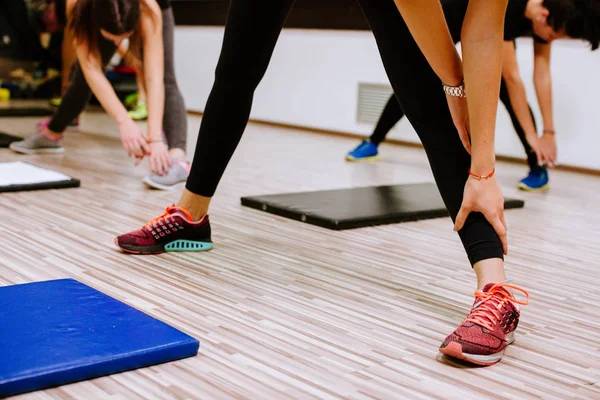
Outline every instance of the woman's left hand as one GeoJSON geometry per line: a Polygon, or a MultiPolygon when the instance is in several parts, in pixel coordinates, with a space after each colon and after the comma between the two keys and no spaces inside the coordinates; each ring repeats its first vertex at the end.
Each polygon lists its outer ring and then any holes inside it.
{"type": "Polygon", "coordinates": [[[171,166],[170,158],[167,146],[163,141],[154,141],[156,142],[151,142],[150,147],[149,163],[151,172],[155,173],[161,176],[168,172],[171,166]]]}
{"type": "Polygon", "coordinates": [[[544,158],[545,164],[552,168],[557,165],[557,147],[556,142],[555,135],[550,133],[544,133],[539,141],[540,149],[542,153],[544,158]]]}
{"type": "Polygon", "coordinates": [[[486,219],[491,225],[499,237],[502,244],[504,254],[508,254],[507,230],[507,226],[504,214],[504,198],[498,184],[495,176],[488,179],[478,180],[470,175],[464,187],[463,202],[455,220],[454,230],[457,232],[463,228],[468,216],[472,212],[479,212],[483,214],[486,219]]]}
{"type": "Polygon", "coordinates": [[[458,132],[461,142],[468,153],[471,154],[470,132],[469,117],[467,103],[467,99],[455,96],[446,95],[446,97],[453,122],[458,132]]]}

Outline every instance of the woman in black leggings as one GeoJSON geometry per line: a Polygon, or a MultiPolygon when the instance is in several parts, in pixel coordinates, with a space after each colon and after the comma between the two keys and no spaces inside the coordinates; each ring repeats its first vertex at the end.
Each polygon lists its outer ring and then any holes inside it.
{"type": "MultiPolygon", "coordinates": [[[[351,162],[360,161],[375,161],[378,157],[378,148],[380,144],[384,142],[391,129],[404,117],[404,113],[398,102],[395,95],[392,95],[386,104],[369,138],[362,141],[356,148],[346,155],[346,160],[351,162]]],[[[546,167],[540,164],[537,156],[527,139],[526,133],[513,108],[505,80],[502,78],[499,99],[507,110],[513,126],[518,137],[521,142],[527,157],[527,163],[530,170],[530,174],[538,174],[538,171],[546,171],[546,167]]],[[[525,181],[529,176],[520,181],[518,187],[524,190],[532,190],[527,186],[523,186],[525,181]]],[[[534,126],[537,132],[537,126],[533,112],[529,105],[529,110],[534,126]]]]}
{"type": "MultiPolygon", "coordinates": [[[[428,156],[438,187],[458,231],[478,278],[477,297],[480,301],[460,327],[442,343],[441,349],[445,354],[486,365],[498,362],[511,339],[519,317],[516,301],[506,290],[503,258],[506,248],[500,235],[505,239],[502,197],[493,173],[493,138],[473,135],[471,145],[463,132],[460,138],[456,128],[466,121],[453,122],[453,116],[458,119],[456,97],[447,97],[434,70],[439,64],[427,60],[423,54],[431,54],[432,48],[422,45],[422,52],[411,34],[409,24],[419,43],[423,42],[423,32],[414,27],[416,10],[435,2],[405,1],[407,8],[401,8],[404,18],[410,21],[407,25],[391,1],[358,0],[374,34],[386,71],[402,108],[420,136],[428,156]],[[493,215],[488,215],[491,224],[479,210],[486,212],[493,208],[493,215]],[[485,157],[492,161],[490,166],[479,163],[485,157]],[[473,145],[473,160],[466,149],[473,145]]],[[[127,252],[149,254],[171,251],[205,250],[212,248],[207,210],[210,201],[248,122],[254,92],[265,72],[287,15],[295,1],[264,2],[257,0],[231,0],[222,49],[216,72],[214,85],[205,108],[194,160],[184,195],[178,207],[169,207],[165,213],[140,229],[116,238],[116,245],[127,252]]],[[[500,14],[487,19],[486,23],[499,31],[497,37],[488,35],[484,54],[465,54],[464,68],[467,85],[475,67],[472,60],[480,58],[484,62],[494,57],[491,47],[503,45],[501,33],[504,9],[500,9],[500,14]]],[[[475,99],[495,100],[492,118],[493,123],[498,94],[482,95],[487,89],[474,83],[468,87],[475,99]]],[[[470,0],[478,6],[500,7],[501,1],[470,0]]],[[[499,90],[500,64],[493,70],[498,73],[497,80],[487,80],[493,91],[499,90]]],[[[470,118],[472,133],[489,123],[470,118]]],[[[473,11],[466,19],[476,18],[477,12],[473,11]]],[[[460,95],[459,88],[446,90],[460,95]]],[[[423,22],[428,24],[429,12],[423,22]]],[[[448,34],[449,46],[454,47],[448,34]]]]}
{"type": "MultiPolygon", "coordinates": [[[[502,80],[500,92],[500,99],[508,112],[516,132],[524,148],[530,170],[529,175],[520,181],[518,185],[520,189],[532,191],[548,189],[548,174],[546,166],[553,167],[556,163],[556,145],[552,112],[552,94],[550,68],[550,48],[552,40],[560,38],[582,39],[588,41],[592,50],[598,49],[599,34],[598,29],[598,4],[586,4],[573,0],[511,0],[508,5],[505,17],[503,55],[502,80]],[[544,123],[543,135],[538,139],[537,128],[531,109],[527,103],[524,86],[520,77],[516,56],[515,39],[519,37],[533,37],[534,63],[534,84],[544,123]]],[[[349,161],[370,161],[378,158],[378,146],[382,143],[389,132],[405,114],[393,94],[384,108],[371,136],[360,144],[345,157],[349,161]]],[[[456,44],[461,40],[461,31],[469,0],[441,0],[444,12],[452,38],[456,44]]]]}
{"type": "MultiPolygon", "coordinates": [[[[388,134],[395,125],[404,117],[404,113],[397,100],[395,95],[391,95],[389,99],[381,113],[372,133],[362,144],[347,155],[346,159],[349,161],[363,161],[372,160],[378,155],[377,148],[380,144],[384,142],[388,134]],[[366,142],[373,144],[375,148],[370,148],[366,151],[356,151],[366,142]]],[[[516,115],[511,103],[508,91],[506,86],[506,82],[502,79],[499,99],[503,104],[509,114],[511,121],[528,157],[528,164],[531,170],[539,166],[536,154],[532,150],[531,146],[527,141],[525,132],[516,115]]],[[[530,107],[530,112],[535,125],[535,118],[530,107]]]]}

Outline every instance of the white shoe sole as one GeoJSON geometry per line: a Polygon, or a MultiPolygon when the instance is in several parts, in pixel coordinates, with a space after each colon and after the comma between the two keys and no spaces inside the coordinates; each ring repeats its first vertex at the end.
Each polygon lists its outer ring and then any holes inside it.
{"type": "Polygon", "coordinates": [[[64,152],[64,148],[50,148],[34,149],[30,149],[22,148],[17,146],[13,146],[13,144],[12,144],[8,147],[15,152],[22,154],[32,155],[41,154],[60,154],[64,152]]]}
{"type": "Polygon", "coordinates": [[[157,189],[166,191],[170,191],[179,188],[183,187],[185,185],[185,181],[180,182],[173,185],[168,186],[166,185],[162,185],[152,181],[150,177],[146,177],[141,181],[149,187],[155,189],[157,189]]]}

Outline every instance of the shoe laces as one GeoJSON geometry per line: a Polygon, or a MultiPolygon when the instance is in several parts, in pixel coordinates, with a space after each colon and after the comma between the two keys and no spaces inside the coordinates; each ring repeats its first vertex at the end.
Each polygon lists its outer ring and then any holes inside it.
{"type": "Polygon", "coordinates": [[[168,206],[163,214],[151,220],[151,221],[144,225],[144,228],[152,230],[152,228],[156,228],[158,224],[159,225],[163,225],[166,223],[171,223],[172,214],[175,212],[179,212],[185,215],[189,221],[192,221],[191,215],[187,211],[180,208],[175,205],[171,205],[173,206],[168,206]]]}
{"type": "Polygon", "coordinates": [[[527,291],[517,286],[507,283],[510,281],[504,281],[493,286],[486,291],[479,290],[474,293],[477,300],[465,322],[470,322],[480,326],[490,331],[494,331],[493,327],[502,319],[502,310],[506,304],[511,303],[526,305],[529,303],[529,295],[527,291]],[[526,296],[526,300],[518,300],[506,291],[507,288],[513,289],[522,293],[526,296]]]}

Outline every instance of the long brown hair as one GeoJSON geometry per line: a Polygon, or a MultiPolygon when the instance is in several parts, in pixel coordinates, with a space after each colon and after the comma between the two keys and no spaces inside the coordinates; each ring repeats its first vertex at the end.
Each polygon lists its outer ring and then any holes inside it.
{"type": "Polygon", "coordinates": [[[142,5],[140,0],[78,0],[73,8],[70,20],[69,29],[72,29],[75,39],[78,43],[85,44],[90,52],[98,52],[98,42],[101,36],[100,29],[103,29],[108,32],[115,35],[120,35],[125,33],[134,32],[129,40],[130,44],[128,51],[138,59],[141,45],[140,28],[140,18],[142,5]]]}

